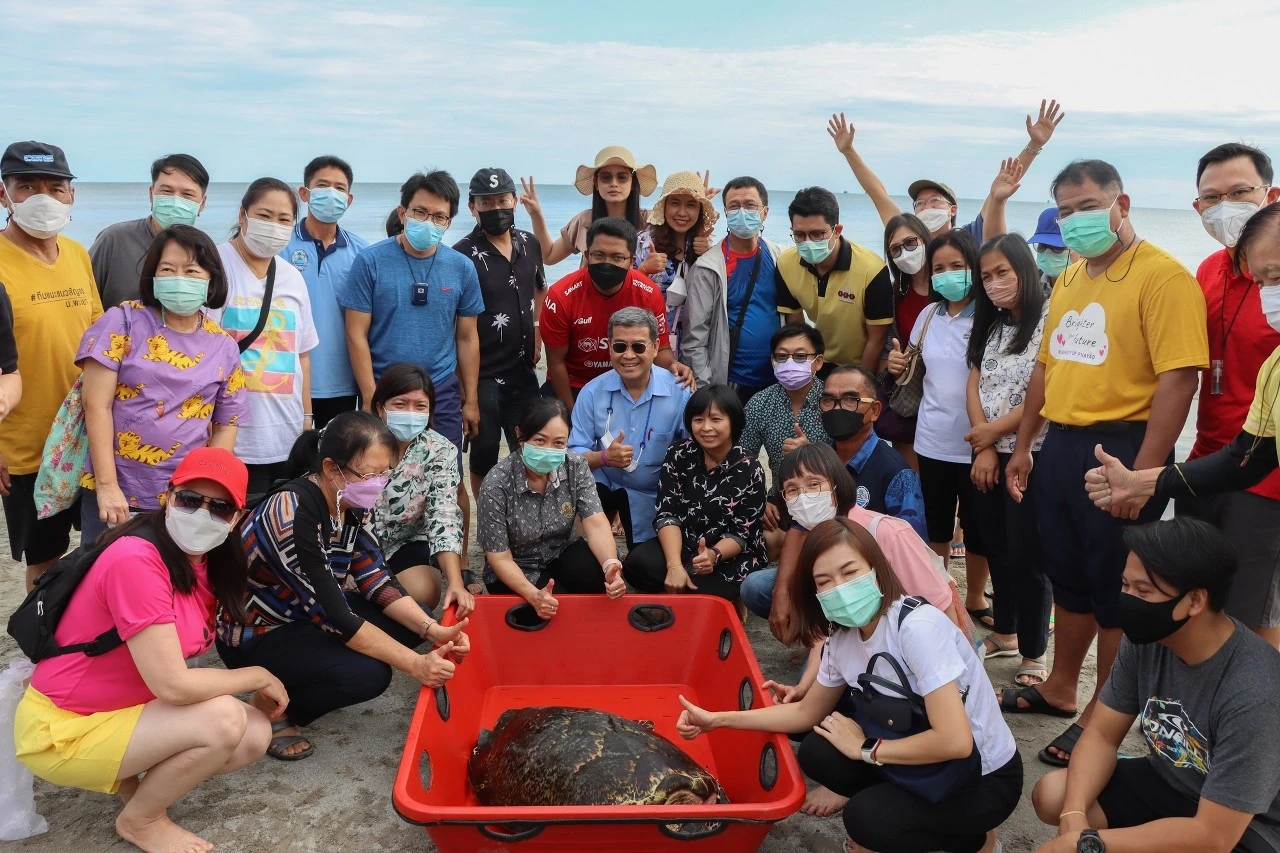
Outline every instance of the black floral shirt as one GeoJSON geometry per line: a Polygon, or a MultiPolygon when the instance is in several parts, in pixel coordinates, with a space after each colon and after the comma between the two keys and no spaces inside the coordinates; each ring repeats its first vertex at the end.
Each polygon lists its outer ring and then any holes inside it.
{"type": "Polygon", "coordinates": [[[480,378],[501,380],[516,375],[532,372],[533,366],[535,308],[538,294],[547,289],[541,244],[531,232],[511,228],[512,256],[510,261],[495,248],[479,224],[452,248],[468,256],[476,267],[485,308],[477,320],[480,357],[480,378]]]}
{"type": "Polygon", "coordinates": [[[795,437],[795,426],[797,422],[813,444],[831,443],[820,420],[819,399],[824,389],[823,380],[815,378],[798,415],[793,412],[790,397],[780,384],[775,384],[754,395],[747,404],[745,413],[746,423],[739,444],[748,455],[758,456],[762,448],[768,452],[771,472],[771,493],[776,493],[781,484],[780,469],[783,456],[782,447],[787,440],[795,437]]]}
{"type": "Polygon", "coordinates": [[[742,581],[750,571],[766,566],[767,557],[761,520],[765,501],[764,475],[758,460],[737,446],[732,448],[724,462],[708,471],[702,449],[691,437],[669,448],[660,473],[655,529],[674,524],[682,529],[684,555],[691,557],[697,550],[699,539],[705,539],[709,547],[724,538],[732,538],[740,544],[743,552],[737,557],[718,564],[715,570],[731,581],[742,581]]]}

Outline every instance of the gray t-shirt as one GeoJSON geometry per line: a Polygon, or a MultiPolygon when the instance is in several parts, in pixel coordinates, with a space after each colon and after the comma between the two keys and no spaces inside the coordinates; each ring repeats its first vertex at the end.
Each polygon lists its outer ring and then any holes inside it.
{"type": "Polygon", "coordinates": [[[1148,759],[1168,783],[1194,800],[1202,797],[1227,808],[1256,815],[1249,827],[1280,851],[1280,751],[1265,746],[1280,727],[1280,653],[1237,621],[1234,634],[1212,658],[1190,667],[1170,650],[1159,643],[1136,645],[1122,639],[1113,669],[1100,697],[1105,705],[1125,715],[1136,715],[1151,753],[1148,759]]]}
{"type": "Polygon", "coordinates": [[[108,227],[98,234],[89,251],[93,271],[104,309],[116,306],[127,300],[140,298],[139,288],[142,262],[154,238],[151,228],[151,217],[117,223],[108,227]]]}

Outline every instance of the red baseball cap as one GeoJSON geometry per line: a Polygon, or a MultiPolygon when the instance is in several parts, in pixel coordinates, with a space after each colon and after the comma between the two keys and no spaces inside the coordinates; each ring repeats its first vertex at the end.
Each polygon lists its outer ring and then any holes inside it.
{"type": "Polygon", "coordinates": [[[248,479],[248,472],[244,463],[224,448],[202,447],[191,451],[182,461],[172,476],[170,482],[175,487],[197,480],[207,480],[223,486],[230,494],[237,507],[241,508],[245,507],[248,479]]]}

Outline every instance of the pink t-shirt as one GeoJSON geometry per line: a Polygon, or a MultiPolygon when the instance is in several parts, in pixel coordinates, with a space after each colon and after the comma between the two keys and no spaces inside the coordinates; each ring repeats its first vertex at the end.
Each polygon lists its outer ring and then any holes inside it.
{"type": "Polygon", "coordinates": [[[920,537],[909,523],[898,518],[871,511],[855,505],[848,515],[850,519],[870,530],[875,519],[879,519],[874,535],[890,566],[902,584],[908,596],[921,595],[938,610],[945,612],[953,602],[949,583],[940,570],[937,556],[920,537]]]}
{"type": "MultiPolygon", "coordinates": [[[[152,624],[175,623],[184,658],[199,656],[212,646],[215,599],[210,587],[204,561],[193,565],[198,585],[190,594],[175,593],[167,568],[155,546],[141,538],[126,536],[111,544],[96,561],[74,593],[54,635],[59,645],[87,642],[114,626],[125,642],[152,624]]],[[[117,710],[149,702],[155,698],[142,679],[126,643],[97,658],[75,652],[38,662],[30,684],[60,708],[82,714],[117,710]]]]}

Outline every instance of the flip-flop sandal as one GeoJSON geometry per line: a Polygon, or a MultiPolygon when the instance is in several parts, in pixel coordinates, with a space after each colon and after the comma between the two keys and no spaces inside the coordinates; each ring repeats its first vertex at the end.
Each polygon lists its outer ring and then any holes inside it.
{"type": "Polygon", "coordinates": [[[1073,723],[1060,735],[1056,738],[1045,748],[1039,752],[1038,757],[1041,762],[1056,767],[1068,767],[1069,758],[1084,730],[1079,724],[1073,723]],[[1068,758],[1065,759],[1050,752],[1050,748],[1068,753],[1068,758]]]}
{"type": "Polygon", "coordinates": [[[1046,701],[1034,684],[1018,688],[1002,688],[999,703],[1001,710],[1006,713],[1017,714],[1042,714],[1062,718],[1074,718],[1078,713],[1077,709],[1065,710],[1052,705],[1046,701]],[[1027,706],[1023,707],[1018,704],[1019,698],[1026,702],[1027,706]]]}
{"type": "Polygon", "coordinates": [[[481,595],[486,594],[487,590],[473,571],[465,568],[462,572],[463,587],[473,595],[481,595]]]}
{"type": "Polygon", "coordinates": [[[966,547],[964,542],[960,542],[952,541],[950,544],[950,556],[953,558],[964,558],[966,555],[966,547]]]}
{"type": "Polygon", "coordinates": [[[983,639],[984,651],[984,658],[989,659],[994,658],[1015,656],[1019,655],[1019,648],[1016,640],[1009,643],[1005,643],[995,638],[995,634],[989,634],[983,639]]]}
{"type": "MultiPolygon", "coordinates": [[[[306,736],[300,735],[277,735],[272,737],[267,749],[266,754],[278,760],[287,761],[297,761],[308,757],[314,753],[314,746],[306,736]],[[302,742],[309,744],[306,749],[293,753],[284,753],[288,748],[302,742]]],[[[272,724],[273,735],[278,732],[295,725],[290,721],[286,719],[272,724]]]]}
{"type": "Polygon", "coordinates": [[[989,606],[982,609],[966,609],[972,620],[983,627],[989,629],[994,629],[995,625],[993,609],[989,606]]]}
{"type": "Polygon", "coordinates": [[[1043,656],[1032,663],[1026,664],[1019,668],[1015,676],[1015,682],[1024,687],[1031,687],[1044,682],[1048,676],[1048,671],[1045,658],[1043,656]],[[1023,681],[1023,677],[1033,677],[1037,679],[1036,681],[1023,681]]]}

